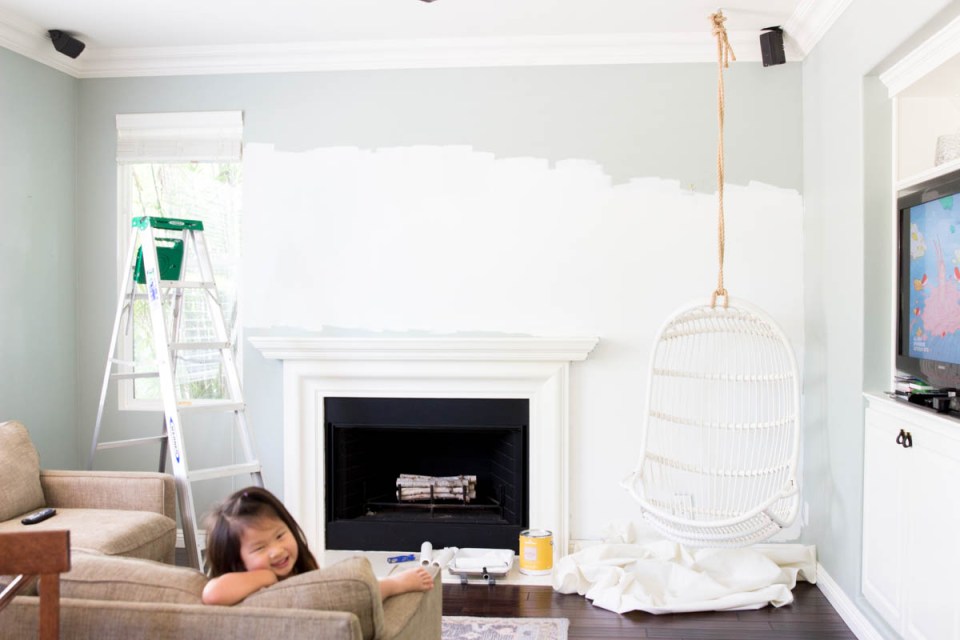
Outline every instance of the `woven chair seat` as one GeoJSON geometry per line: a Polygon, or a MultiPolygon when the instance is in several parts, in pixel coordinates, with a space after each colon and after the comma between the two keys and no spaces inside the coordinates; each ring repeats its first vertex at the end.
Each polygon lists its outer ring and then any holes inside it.
{"type": "Polygon", "coordinates": [[[692,546],[741,547],[765,540],[793,522],[800,504],[796,471],[799,452],[799,372],[793,352],[782,330],[762,311],[743,302],[713,307],[708,301],[681,309],[668,319],[656,338],[650,366],[642,448],[637,468],[623,483],[640,504],[644,518],[669,539],[692,546]]]}

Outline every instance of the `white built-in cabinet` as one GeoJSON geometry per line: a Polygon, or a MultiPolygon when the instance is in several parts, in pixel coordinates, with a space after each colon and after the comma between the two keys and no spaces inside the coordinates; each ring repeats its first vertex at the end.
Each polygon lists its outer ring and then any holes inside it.
{"type": "Polygon", "coordinates": [[[882,395],[866,394],[862,589],[867,600],[903,637],[933,640],[960,639],[960,475],[960,421],[882,395]]]}
{"type": "Polygon", "coordinates": [[[904,638],[934,640],[960,640],[960,420],[888,397],[883,391],[892,389],[895,368],[892,361],[896,311],[896,203],[898,192],[960,168],[960,158],[937,164],[937,140],[960,132],[960,18],[955,18],[880,76],[892,102],[892,203],[888,228],[892,259],[887,284],[873,291],[890,301],[889,343],[864,345],[891,353],[888,387],[875,393],[865,393],[862,579],[862,593],[875,610],[904,638]]]}

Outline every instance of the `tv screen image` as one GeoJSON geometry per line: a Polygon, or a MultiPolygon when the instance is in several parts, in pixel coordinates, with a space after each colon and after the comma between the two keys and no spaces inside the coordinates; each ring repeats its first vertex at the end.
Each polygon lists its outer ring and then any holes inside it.
{"type": "Polygon", "coordinates": [[[953,194],[909,208],[910,237],[909,264],[909,302],[910,312],[908,353],[911,357],[931,359],[960,365],[960,212],[955,207],[953,194]]]}
{"type": "Polygon", "coordinates": [[[953,172],[901,195],[898,199],[899,219],[899,274],[898,283],[899,303],[896,362],[898,371],[913,376],[934,387],[947,388],[960,388],[960,172],[953,172]]]}

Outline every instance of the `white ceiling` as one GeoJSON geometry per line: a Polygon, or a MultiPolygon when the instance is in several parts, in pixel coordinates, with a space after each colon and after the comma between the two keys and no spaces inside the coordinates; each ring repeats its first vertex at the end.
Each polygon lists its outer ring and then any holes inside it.
{"type": "Polygon", "coordinates": [[[708,16],[721,7],[738,60],[760,59],[758,36],[763,27],[782,25],[788,34],[788,57],[801,58],[824,24],[841,11],[850,0],[729,0],[723,5],[703,0],[384,0],[0,0],[0,45],[82,77],[95,76],[306,69],[441,66],[472,66],[491,64],[559,64],[715,60],[715,47],[708,16]],[[64,29],[88,45],[76,61],[61,55],[51,56],[47,29],[64,29]]]}

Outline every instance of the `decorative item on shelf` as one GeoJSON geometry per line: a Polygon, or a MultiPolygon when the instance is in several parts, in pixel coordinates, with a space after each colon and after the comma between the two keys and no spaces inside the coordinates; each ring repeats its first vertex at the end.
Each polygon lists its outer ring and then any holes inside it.
{"type": "Polygon", "coordinates": [[[938,166],[960,158],[960,133],[954,133],[950,134],[945,134],[938,137],[936,146],[935,163],[938,166]]]}

